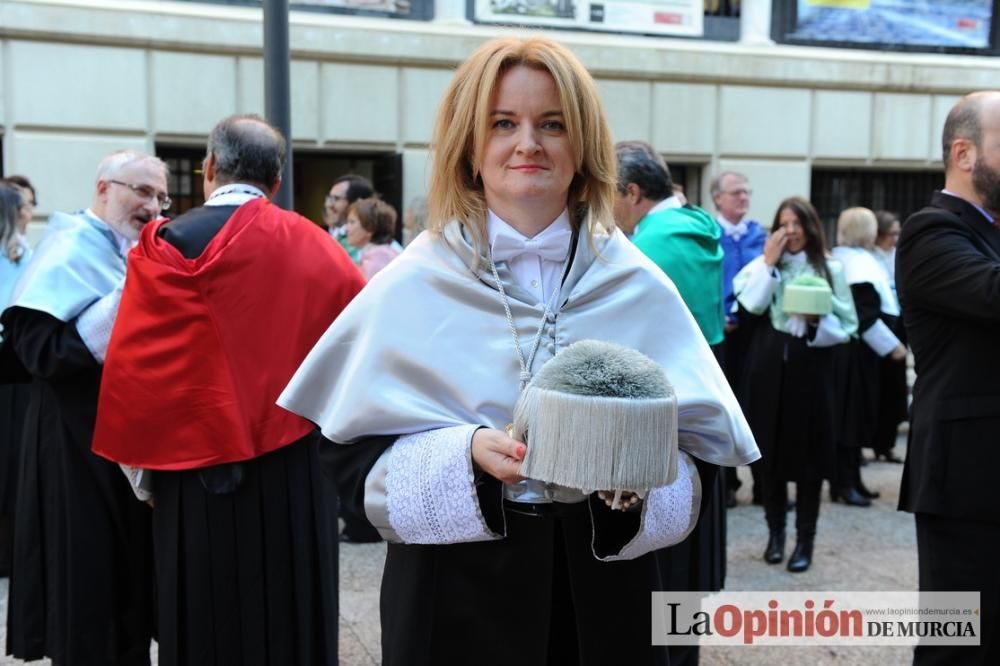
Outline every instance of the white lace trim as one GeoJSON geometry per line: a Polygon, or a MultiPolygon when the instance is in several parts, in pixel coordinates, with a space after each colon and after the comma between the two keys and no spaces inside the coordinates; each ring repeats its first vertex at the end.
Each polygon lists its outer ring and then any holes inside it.
{"type": "Polygon", "coordinates": [[[480,510],[471,459],[471,438],[478,426],[471,425],[446,428],[403,436],[390,448],[385,481],[389,523],[402,542],[414,544],[444,544],[499,539],[498,535],[489,530],[480,510]]]}
{"type": "Polygon", "coordinates": [[[597,558],[603,561],[630,560],[641,556],[651,551],[675,545],[685,539],[697,523],[698,509],[695,503],[700,493],[696,492],[696,484],[700,484],[696,470],[685,453],[680,452],[677,463],[677,475],[674,482],[667,486],[653,489],[644,500],[638,534],[616,555],[597,558]]]}
{"type": "Polygon", "coordinates": [[[79,315],[75,324],[80,337],[98,362],[103,363],[106,356],[111,335],[122,295],[123,283],[120,283],[114,290],[91,305],[79,315]]]}

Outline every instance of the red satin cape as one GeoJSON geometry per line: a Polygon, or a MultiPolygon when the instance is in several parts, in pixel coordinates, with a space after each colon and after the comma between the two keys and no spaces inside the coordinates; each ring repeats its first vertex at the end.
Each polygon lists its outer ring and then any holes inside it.
{"type": "Polygon", "coordinates": [[[149,469],[183,470],[255,458],[295,441],[315,427],[310,422],[275,405],[276,399],[319,337],[363,286],[365,281],[344,250],[310,221],[259,198],[240,206],[198,258],[188,259],[157,234],[164,221],[148,223],[128,260],[127,278],[103,372],[92,451],[112,461],[149,469]]]}

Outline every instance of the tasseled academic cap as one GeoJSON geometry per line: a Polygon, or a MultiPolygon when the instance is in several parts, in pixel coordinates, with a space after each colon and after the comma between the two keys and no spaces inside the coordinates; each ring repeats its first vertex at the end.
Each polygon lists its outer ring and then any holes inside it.
{"type": "Polygon", "coordinates": [[[523,392],[515,408],[513,436],[528,443],[520,472],[526,477],[581,490],[619,490],[642,491],[670,484],[675,477],[678,433],[676,395],[661,366],[640,352],[607,342],[584,340],[570,345],[542,368],[523,392]]]}

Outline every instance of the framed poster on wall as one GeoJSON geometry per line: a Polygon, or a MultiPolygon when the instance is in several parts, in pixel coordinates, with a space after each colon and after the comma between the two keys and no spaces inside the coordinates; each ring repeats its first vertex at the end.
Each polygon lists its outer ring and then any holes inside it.
{"type": "Polygon", "coordinates": [[[775,9],[783,28],[776,38],[780,41],[821,45],[850,46],[973,53],[993,50],[994,43],[996,0],[788,0],[776,4],[775,9]]]}
{"type": "Polygon", "coordinates": [[[704,30],[704,0],[474,0],[474,21],[481,23],[553,27],[610,32],[701,37],[704,30]]]}

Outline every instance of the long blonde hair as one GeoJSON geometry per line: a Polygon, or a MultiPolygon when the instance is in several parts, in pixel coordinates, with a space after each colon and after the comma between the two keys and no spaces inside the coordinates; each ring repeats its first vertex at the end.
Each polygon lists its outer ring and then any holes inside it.
{"type": "Polygon", "coordinates": [[[613,144],[596,86],[590,74],[567,48],[547,38],[534,37],[529,39],[505,38],[491,40],[482,46],[459,67],[445,95],[438,113],[433,136],[434,160],[428,194],[428,227],[438,231],[451,220],[458,220],[471,235],[478,251],[482,252],[485,235],[486,205],[479,169],[488,136],[490,107],[497,84],[504,74],[514,67],[521,65],[549,73],[556,83],[577,172],[570,185],[567,203],[573,228],[580,229],[589,220],[586,232],[592,235],[598,226],[610,231],[614,226],[613,210],[617,171],[613,144]]]}

